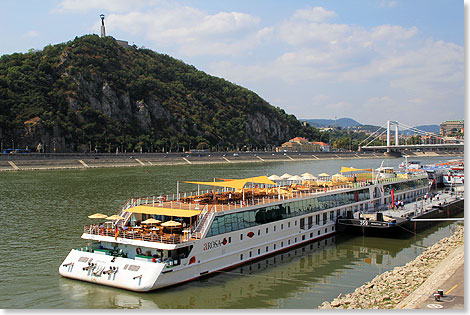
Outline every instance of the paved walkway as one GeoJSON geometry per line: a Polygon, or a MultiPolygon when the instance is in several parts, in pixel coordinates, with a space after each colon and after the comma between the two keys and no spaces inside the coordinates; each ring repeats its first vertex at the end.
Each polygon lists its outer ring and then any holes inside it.
{"type": "Polygon", "coordinates": [[[436,267],[434,273],[416,290],[395,307],[397,309],[455,309],[464,310],[464,245],[461,246],[455,250],[436,267]],[[439,289],[444,290],[444,296],[438,301],[435,300],[433,295],[439,289]]]}

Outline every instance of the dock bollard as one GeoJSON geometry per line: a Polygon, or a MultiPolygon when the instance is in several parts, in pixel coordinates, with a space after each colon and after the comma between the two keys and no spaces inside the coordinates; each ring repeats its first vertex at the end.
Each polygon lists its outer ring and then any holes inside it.
{"type": "Polygon", "coordinates": [[[440,296],[443,297],[444,295],[444,291],[442,289],[438,289],[437,291],[440,296]]]}
{"type": "Polygon", "coordinates": [[[435,301],[440,301],[440,297],[441,297],[439,293],[435,293],[433,294],[435,301]]]}

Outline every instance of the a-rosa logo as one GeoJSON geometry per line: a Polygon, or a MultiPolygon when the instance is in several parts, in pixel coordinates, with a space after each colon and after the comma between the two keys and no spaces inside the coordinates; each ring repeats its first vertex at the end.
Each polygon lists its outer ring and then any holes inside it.
{"type": "Polygon", "coordinates": [[[223,246],[227,244],[227,241],[225,237],[223,240],[217,240],[205,243],[204,242],[203,250],[205,251],[209,250],[223,246]]]}
{"type": "Polygon", "coordinates": [[[252,238],[254,235],[254,233],[252,232],[250,232],[246,235],[250,238],[252,238]]]}

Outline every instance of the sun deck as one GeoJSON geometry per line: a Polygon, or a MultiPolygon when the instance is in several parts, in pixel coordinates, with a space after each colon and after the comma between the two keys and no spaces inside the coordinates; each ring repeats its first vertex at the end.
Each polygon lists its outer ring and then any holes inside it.
{"type": "MultiPolygon", "coordinates": [[[[258,187],[244,188],[238,191],[230,190],[217,191],[213,190],[200,194],[178,194],[172,198],[168,196],[154,196],[131,199],[122,207],[119,219],[107,227],[96,225],[88,225],[84,227],[84,233],[111,237],[116,238],[116,226],[119,231],[117,237],[121,238],[168,244],[178,244],[202,238],[202,232],[206,226],[209,216],[217,213],[260,205],[270,204],[298,198],[320,195],[329,192],[365,187],[372,184],[368,181],[357,181],[359,182],[333,183],[324,183],[321,187],[318,183],[312,184],[307,183],[273,187],[258,187]],[[134,225],[129,223],[131,216],[135,213],[158,216],[173,220],[173,217],[180,218],[181,226],[170,229],[159,226],[146,225],[138,223],[134,225]]],[[[399,178],[386,178],[378,181],[385,183],[403,180],[399,178]]]]}

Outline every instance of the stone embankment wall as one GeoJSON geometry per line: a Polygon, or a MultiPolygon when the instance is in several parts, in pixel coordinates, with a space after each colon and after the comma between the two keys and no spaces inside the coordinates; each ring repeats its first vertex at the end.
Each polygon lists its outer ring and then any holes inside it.
{"type": "Polygon", "coordinates": [[[324,302],[317,308],[322,309],[392,309],[406,297],[411,294],[433,273],[433,269],[445,258],[457,248],[464,244],[464,228],[460,227],[452,236],[443,239],[427,249],[415,259],[404,266],[396,267],[392,270],[388,271],[377,276],[371,281],[356,289],[355,291],[344,296],[341,293],[337,298],[330,302],[324,302]]]}

